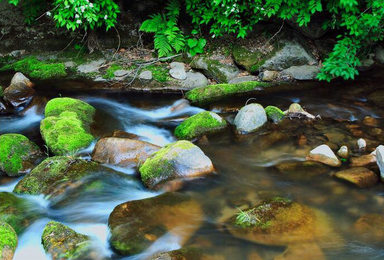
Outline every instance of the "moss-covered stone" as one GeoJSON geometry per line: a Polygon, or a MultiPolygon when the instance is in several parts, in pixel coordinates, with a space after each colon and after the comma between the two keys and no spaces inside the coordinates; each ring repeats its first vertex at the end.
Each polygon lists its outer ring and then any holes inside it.
{"type": "Polygon", "coordinates": [[[83,101],[70,98],[56,98],[50,101],[49,101],[45,109],[46,118],[41,121],[40,130],[43,138],[48,147],[49,147],[55,155],[63,155],[76,152],[77,150],[88,147],[94,139],[90,132],[90,125],[93,121],[95,110],[93,107],[83,101]]]}
{"type": "Polygon", "coordinates": [[[222,99],[227,98],[234,95],[246,92],[257,90],[259,88],[264,88],[270,85],[267,83],[255,81],[249,82],[244,82],[236,84],[220,84],[205,86],[207,87],[196,88],[187,92],[185,97],[192,102],[200,104],[205,104],[222,99]]]}
{"type": "Polygon", "coordinates": [[[180,141],[169,144],[150,156],[139,169],[142,181],[146,184],[147,187],[154,189],[159,185],[171,180],[181,178],[189,178],[204,175],[213,172],[214,170],[211,160],[202,152],[200,148],[188,141],[180,141]]]}
{"type": "Polygon", "coordinates": [[[237,64],[243,67],[249,72],[252,74],[255,74],[259,72],[259,68],[263,65],[266,59],[264,55],[260,52],[254,52],[250,51],[243,47],[236,44],[233,48],[232,53],[234,59],[237,64]]]}
{"type": "Polygon", "coordinates": [[[62,156],[54,156],[46,159],[19,182],[15,187],[14,192],[20,194],[28,194],[37,195],[42,194],[47,195],[55,192],[56,194],[60,193],[62,189],[66,187],[75,181],[77,181],[84,177],[104,171],[109,172],[106,168],[94,162],[90,162],[82,159],[62,156]]]}
{"type": "Polygon", "coordinates": [[[83,101],[77,99],[69,98],[55,98],[49,101],[46,106],[45,111],[45,117],[54,116],[60,116],[62,112],[74,112],[80,120],[88,124],[92,123],[95,112],[95,108],[83,101]]]}
{"type": "Polygon", "coordinates": [[[0,136],[0,171],[5,173],[9,176],[18,176],[23,175],[27,173],[33,169],[35,165],[35,161],[42,153],[37,145],[32,142],[26,137],[20,134],[4,134],[0,136]]]}
{"type": "Polygon", "coordinates": [[[185,248],[184,248],[167,252],[165,252],[159,253],[150,258],[149,260],[198,260],[209,259],[209,257],[205,258],[201,249],[197,248],[189,247],[185,248]]]}
{"type": "Polygon", "coordinates": [[[267,106],[265,109],[265,111],[269,120],[271,120],[276,123],[280,121],[284,118],[284,114],[285,115],[283,111],[277,107],[273,106],[267,106]]]}
{"type": "Polygon", "coordinates": [[[39,60],[34,56],[30,56],[11,64],[7,65],[1,68],[0,71],[8,70],[12,70],[24,73],[32,78],[44,80],[47,79],[63,77],[68,76],[65,69],[65,65],[62,63],[51,63],[43,62],[39,60]]]}
{"type": "Polygon", "coordinates": [[[17,234],[21,234],[28,226],[36,220],[39,214],[34,208],[37,205],[32,205],[32,204],[22,199],[11,193],[5,192],[0,192],[0,220],[7,223],[14,229],[17,234]]]}
{"type": "Polygon", "coordinates": [[[192,62],[190,63],[191,67],[196,69],[203,70],[206,75],[216,80],[217,82],[222,83],[227,83],[232,79],[236,77],[240,72],[238,68],[236,67],[223,64],[219,61],[208,57],[199,56],[194,58],[192,62]]]}
{"type": "Polygon", "coordinates": [[[187,119],[178,126],[175,130],[175,136],[180,139],[184,139],[191,140],[200,137],[204,135],[216,133],[226,128],[227,127],[227,123],[225,120],[215,113],[207,111],[203,111],[187,119]]]}
{"type": "Polygon", "coordinates": [[[294,243],[298,243],[319,240],[330,237],[333,231],[325,215],[322,213],[300,204],[284,198],[275,197],[247,210],[241,212],[229,219],[227,223],[230,228],[231,225],[230,231],[234,236],[255,242],[268,245],[288,245],[294,243]]]}
{"type": "Polygon", "coordinates": [[[18,240],[17,235],[13,228],[8,224],[4,222],[0,222],[0,259],[5,260],[12,260],[15,251],[18,243],[18,240]]]}
{"type": "Polygon", "coordinates": [[[182,247],[201,225],[203,217],[203,213],[201,207],[198,202],[183,194],[167,192],[155,197],[140,200],[130,201],[116,206],[109,217],[108,224],[111,232],[110,243],[114,250],[123,255],[130,255],[140,253],[150,246],[159,238],[168,233],[179,238],[178,242],[182,247]]]}
{"type": "Polygon", "coordinates": [[[70,228],[58,222],[50,221],[46,226],[43,232],[42,239],[42,243],[45,250],[51,256],[53,260],[63,260],[88,259],[87,257],[90,252],[91,244],[90,238],[87,236],[76,232],[70,228]]]}

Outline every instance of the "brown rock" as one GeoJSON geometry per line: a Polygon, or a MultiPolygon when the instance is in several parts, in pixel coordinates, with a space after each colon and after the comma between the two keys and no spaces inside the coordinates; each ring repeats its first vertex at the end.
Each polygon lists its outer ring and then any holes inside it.
{"type": "Polygon", "coordinates": [[[370,243],[383,245],[382,244],[382,243],[384,239],[384,215],[376,214],[368,214],[363,216],[358,220],[354,223],[355,234],[363,241],[370,243]]]}
{"type": "Polygon", "coordinates": [[[108,137],[114,137],[123,138],[127,138],[135,140],[137,140],[141,137],[135,134],[131,133],[130,133],[123,131],[119,130],[115,130],[110,136],[105,136],[108,137]]]}
{"type": "Polygon", "coordinates": [[[378,175],[366,168],[362,167],[356,167],[358,168],[353,168],[337,172],[334,176],[339,179],[346,181],[355,185],[360,188],[369,188],[375,185],[379,180],[379,179],[378,175]]]}
{"type": "Polygon", "coordinates": [[[367,126],[377,126],[378,122],[377,119],[373,118],[369,116],[366,116],[363,121],[363,124],[367,126]]]}
{"type": "Polygon", "coordinates": [[[160,149],[160,147],[147,142],[125,138],[109,137],[101,139],[97,142],[92,155],[92,160],[101,163],[116,164],[114,165],[125,166],[134,163],[138,163],[143,162],[152,154],[160,149]]]}
{"type": "Polygon", "coordinates": [[[12,78],[10,86],[5,89],[4,92],[4,100],[5,100],[11,104],[12,106],[16,107],[29,103],[32,99],[35,92],[33,88],[32,89],[33,83],[28,80],[24,75],[20,73],[16,73],[14,77],[12,78]]]}
{"type": "Polygon", "coordinates": [[[326,259],[321,249],[317,244],[313,243],[304,243],[302,244],[298,244],[290,245],[283,254],[278,256],[273,259],[275,260],[323,260],[327,260],[326,259]]]}
{"type": "Polygon", "coordinates": [[[363,131],[356,129],[350,129],[351,134],[355,137],[362,137],[364,135],[363,131]]]}
{"type": "Polygon", "coordinates": [[[360,157],[352,157],[350,160],[350,166],[353,167],[368,167],[375,166],[376,164],[376,156],[373,154],[367,154],[369,155],[364,155],[360,157]]]}
{"type": "Polygon", "coordinates": [[[310,151],[309,156],[308,154],[307,160],[316,161],[334,167],[339,167],[341,166],[341,162],[334,153],[328,145],[321,145],[310,151]]]}

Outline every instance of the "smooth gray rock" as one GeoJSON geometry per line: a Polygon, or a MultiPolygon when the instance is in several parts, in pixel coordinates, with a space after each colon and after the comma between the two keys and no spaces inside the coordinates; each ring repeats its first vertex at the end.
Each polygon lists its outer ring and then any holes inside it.
{"type": "Polygon", "coordinates": [[[282,75],[286,75],[294,79],[299,80],[314,80],[319,72],[320,72],[321,67],[319,66],[301,65],[303,66],[293,66],[289,68],[282,71],[282,75]]]}
{"type": "Polygon", "coordinates": [[[253,76],[244,76],[242,77],[237,77],[233,79],[228,82],[230,84],[234,84],[243,82],[256,81],[257,79],[257,77],[253,76]]]}
{"type": "Polygon", "coordinates": [[[234,123],[236,126],[238,132],[244,134],[245,134],[257,131],[260,128],[267,122],[267,116],[263,107],[259,104],[250,104],[245,106],[238,112],[238,113],[235,118],[234,123]]]}
{"type": "Polygon", "coordinates": [[[185,80],[187,77],[186,70],[185,72],[185,67],[184,63],[178,62],[172,62],[170,65],[171,69],[169,72],[170,76],[176,79],[183,80],[185,80]]]}
{"type": "Polygon", "coordinates": [[[100,68],[101,65],[107,61],[103,58],[100,58],[100,59],[92,61],[88,63],[83,64],[77,67],[78,72],[87,74],[88,73],[97,72],[100,68]]]}
{"type": "Polygon", "coordinates": [[[147,70],[146,71],[142,71],[139,76],[140,79],[147,80],[151,80],[153,76],[152,77],[152,72],[147,70]]]}
{"type": "Polygon", "coordinates": [[[376,148],[376,161],[378,166],[380,170],[380,175],[382,182],[384,179],[384,146],[382,145],[381,145],[376,148]]]}
{"type": "Polygon", "coordinates": [[[274,56],[266,61],[261,67],[262,70],[270,70],[281,71],[288,68],[293,66],[312,65],[317,65],[317,62],[313,55],[307,52],[301,44],[296,41],[286,41],[281,43],[284,46],[280,50],[276,52],[274,56]]]}
{"type": "Polygon", "coordinates": [[[192,89],[200,87],[204,87],[208,85],[208,80],[202,73],[198,72],[187,72],[186,74],[186,78],[182,83],[183,86],[189,89],[192,89]]]}

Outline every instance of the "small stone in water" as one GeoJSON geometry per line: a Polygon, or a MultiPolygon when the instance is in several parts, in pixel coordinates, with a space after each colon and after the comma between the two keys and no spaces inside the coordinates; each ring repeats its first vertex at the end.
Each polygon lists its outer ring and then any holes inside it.
{"type": "Polygon", "coordinates": [[[357,147],[360,152],[364,152],[366,149],[367,144],[365,140],[361,138],[357,141],[357,147]]]}
{"type": "Polygon", "coordinates": [[[341,166],[341,162],[334,153],[329,146],[325,145],[321,145],[315,148],[316,149],[311,150],[309,155],[306,160],[311,160],[320,162],[326,164],[330,166],[337,167],[341,166]]]}
{"type": "Polygon", "coordinates": [[[347,159],[349,155],[349,151],[347,146],[343,146],[338,150],[337,155],[338,155],[343,158],[346,159],[347,159]]]}

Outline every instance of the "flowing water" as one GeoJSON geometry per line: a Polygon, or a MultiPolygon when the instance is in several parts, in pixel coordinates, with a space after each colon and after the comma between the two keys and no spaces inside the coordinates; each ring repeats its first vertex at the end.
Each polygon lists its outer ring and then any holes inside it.
{"type": "MultiPolygon", "coordinates": [[[[335,171],[331,168],[327,174],[313,176],[309,173],[298,173],[293,176],[280,174],[274,166],[279,162],[295,160],[303,161],[311,148],[329,141],[336,145],[347,144],[352,148],[359,137],[352,136],[347,125],[359,125],[363,131],[369,147],[374,147],[381,141],[365,133],[369,130],[360,123],[366,115],[379,119],[380,128],[384,127],[383,111],[369,104],[362,95],[340,91],[312,91],[257,97],[257,102],[264,106],[275,105],[286,109],[293,102],[300,102],[310,113],[321,116],[321,120],[309,125],[296,120],[290,120],[281,125],[270,125],[267,130],[255,134],[239,137],[228,131],[197,143],[200,148],[210,157],[217,171],[217,175],[188,182],[181,192],[186,193],[199,201],[204,209],[203,224],[186,244],[204,248],[220,259],[251,259],[252,252],[257,252],[264,260],[271,259],[283,252],[284,248],[259,245],[233,237],[220,223],[238,211],[237,207],[250,207],[271,196],[280,196],[289,198],[325,212],[331,220],[336,232],[346,241],[341,244],[329,243],[322,247],[327,259],[384,259],[384,249],[361,242],[353,233],[353,223],[361,216],[368,213],[384,214],[384,198],[383,185],[379,184],[370,190],[359,189],[338,181],[330,176],[335,171]],[[306,137],[308,145],[298,144],[302,136],[306,137]]],[[[59,221],[79,232],[91,236],[101,255],[114,259],[144,259],[157,252],[173,250],[180,248],[179,238],[169,233],[160,238],[142,254],[128,257],[117,256],[108,246],[109,231],[107,225],[108,217],[116,205],[129,201],[152,197],[161,193],[147,190],[140,181],[135,168],[125,168],[110,166],[132,178],[108,177],[103,178],[104,188],[102,192],[70,191],[51,201],[41,196],[21,196],[35,205],[36,209],[42,212],[42,217],[31,225],[19,238],[19,244],[14,259],[19,260],[31,259],[36,260],[50,258],[44,252],[41,242],[41,237],[45,224],[51,220],[59,221]]],[[[139,135],[141,139],[162,146],[176,140],[172,133],[182,118],[195,114],[204,110],[193,106],[181,104],[180,95],[152,95],[121,93],[89,92],[82,93],[66,92],[55,93],[49,90],[49,86],[37,86],[36,104],[17,116],[0,117],[0,133],[22,133],[44,148],[39,132],[39,122],[43,117],[43,109],[47,100],[59,96],[72,96],[88,102],[97,109],[96,124],[93,130],[95,135],[101,137],[115,130],[121,130],[139,135]]],[[[239,108],[251,97],[242,97],[206,108],[220,113],[231,123],[235,114],[227,111],[235,108],[239,108]]],[[[20,179],[0,178],[0,191],[11,192],[20,179]]],[[[88,159],[93,146],[78,153],[88,159]]]]}

